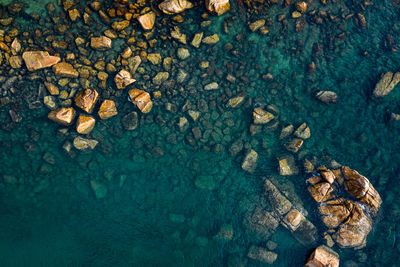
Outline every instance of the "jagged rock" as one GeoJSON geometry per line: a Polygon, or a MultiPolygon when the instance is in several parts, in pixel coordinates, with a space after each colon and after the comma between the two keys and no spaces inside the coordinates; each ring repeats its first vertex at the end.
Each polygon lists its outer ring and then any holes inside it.
{"type": "Polygon", "coordinates": [[[279,167],[280,175],[293,175],[298,174],[299,170],[295,163],[295,161],[293,157],[291,156],[284,156],[279,159],[279,167]]]}
{"type": "Polygon", "coordinates": [[[184,132],[188,129],[189,125],[189,123],[186,117],[180,117],[178,123],[178,127],[180,131],[180,132],[184,132]]]}
{"type": "Polygon", "coordinates": [[[51,95],[59,95],[59,88],[53,84],[51,83],[46,82],[44,83],[48,91],[51,95]]]}
{"type": "Polygon", "coordinates": [[[178,58],[182,60],[183,60],[187,59],[190,55],[190,53],[188,49],[184,48],[178,48],[177,53],[178,58]]]}
{"type": "Polygon", "coordinates": [[[147,55],[147,59],[154,65],[159,65],[161,63],[162,59],[160,54],[158,53],[152,53],[147,55]]]}
{"type": "Polygon", "coordinates": [[[251,149],[246,156],[243,161],[242,165],[242,169],[250,173],[253,173],[256,167],[257,162],[258,158],[258,153],[255,151],[251,149]]]}
{"type": "Polygon", "coordinates": [[[221,15],[225,13],[230,10],[230,5],[229,0],[206,0],[206,6],[207,10],[211,12],[215,12],[219,15],[221,15]]]}
{"type": "Polygon", "coordinates": [[[186,0],[166,0],[164,1],[158,5],[159,9],[163,11],[166,14],[173,14],[180,13],[187,9],[189,9],[193,7],[193,4],[190,2],[186,0]]]}
{"type": "Polygon", "coordinates": [[[250,247],[250,248],[247,255],[250,259],[256,260],[261,262],[269,264],[273,264],[277,258],[279,256],[274,252],[272,252],[265,249],[261,247],[253,246],[250,247]]]}
{"type": "Polygon", "coordinates": [[[265,19],[260,19],[250,24],[249,27],[252,32],[254,32],[259,29],[263,26],[265,25],[266,21],[265,19]]]}
{"type": "Polygon", "coordinates": [[[241,104],[242,104],[246,96],[245,92],[240,94],[234,97],[229,99],[228,104],[230,107],[235,108],[239,106],[241,104]]]}
{"type": "Polygon", "coordinates": [[[75,116],[75,110],[71,107],[69,107],[67,108],[64,107],[50,112],[48,116],[49,119],[54,121],[63,125],[70,125],[72,122],[75,116]]]}
{"type": "Polygon", "coordinates": [[[75,105],[83,110],[88,113],[92,113],[94,107],[98,99],[99,94],[96,90],[92,89],[84,89],[75,96],[75,105]]]}
{"type": "Polygon", "coordinates": [[[285,144],[286,149],[291,152],[295,153],[299,152],[298,151],[301,147],[302,146],[304,141],[302,139],[298,138],[294,138],[290,140],[285,144]]]}
{"type": "Polygon", "coordinates": [[[280,216],[281,217],[287,213],[289,212],[292,207],[292,205],[290,201],[284,196],[283,196],[279,190],[269,179],[265,179],[264,182],[264,191],[267,196],[271,206],[275,210],[276,214],[280,216]]]}
{"type": "Polygon", "coordinates": [[[105,36],[101,36],[99,37],[92,37],[91,40],[90,44],[93,49],[102,50],[111,49],[112,47],[112,40],[109,38],[105,36]]]}
{"type": "Polygon", "coordinates": [[[53,65],[58,63],[61,60],[60,57],[54,56],[50,56],[48,52],[44,51],[29,51],[23,53],[22,57],[28,70],[33,71],[53,66],[53,65]]]}
{"type": "Polygon", "coordinates": [[[151,100],[150,94],[142,90],[136,89],[130,89],[128,93],[132,103],[136,105],[142,113],[149,113],[152,108],[153,104],[151,100]]]}
{"type": "Polygon", "coordinates": [[[339,255],[331,249],[323,245],[321,245],[315,249],[309,257],[306,264],[305,263],[304,267],[339,267],[339,255]]]}
{"type": "Polygon", "coordinates": [[[321,102],[328,103],[335,103],[337,100],[337,94],[335,92],[331,91],[318,91],[316,94],[317,99],[321,101],[321,102]]]}
{"type": "Polygon", "coordinates": [[[115,103],[113,100],[104,100],[101,105],[99,109],[98,114],[101,119],[107,119],[112,117],[118,114],[115,103]]]}
{"type": "Polygon", "coordinates": [[[296,10],[299,12],[304,14],[307,10],[307,3],[303,1],[299,1],[301,2],[297,2],[295,5],[296,10]]]}
{"type": "Polygon", "coordinates": [[[153,84],[158,85],[160,85],[167,80],[168,80],[169,76],[169,73],[167,72],[159,72],[159,74],[158,72],[154,78],[153,76],[153,81],[152,79],[153,84]]]}
{"type": "Polygon", "coordinates": [[[191,43],[192,45],[193,46],[197,48],[199,48],[203,37],[203,32],[199,32],[201,33],[196,33],[191,43]]]}
{"type": "Polygon", "coordinates": [[[128,27],[130,25],[130,21],[128,20],[122,20],[118,21],[114,21],[112,24],[112,28],[116,31],[121,31],[128,27]]]}
{"type": "Polygon", "coordinates": [[[310,128],[309,128],[305,122],[298,127],[294,133],[295,136],[299,138],[306,139],[310,138],[311,136],[310,128]]]}
{"type": "Polygon", "coordinates": [[[44,96],[43,101],[46,107],[47,106],[49,109],[54,110],[56,108],[56,104],[55,100],[56,101],[54,96],[44,96]]]}
{"type": "Polygon", "coordinates": [[[253,111],[253,122],[256,124],[265,124],[269,122],[275,118],[275,116],[271,113],[260,108],[255,108],[253,111]]]}
{"type": "Polygon", "coordinates": [[[305,218],[297,209],[291,209],[286,215],[283,220],[287,227],[288,228],[292,231],[294,231],[298,228],[300,224],[305,218]]]}
{"type": "Polygon", "coordinates": [[[11,56],[9,59],[9,63],[11,67],[15,69],[20,68],[21,68],[22,64],[22,60],[20,56],[11,56]]]}
{"type": "Polygon", "coordinates": [[[392,72],[386,72],[382,77],[378,83],[377,83],[373,92],[374,97],[383,97],[388,95],[395,87],[400,81],[400,72],[396,72],[394,75],[392,72]]]}
{"type": "Polygon", "coordinates": [[[289,136],[293,133],[294,129],[293,125],[289,125],[285,127],[284,127],[281,132],[280,135],[279,139],[283,139],[289,136]]]}
{"type": "Polygon", "coordinates": [[[58,63],[52,66],[53,72],[58,76],[70,78],[78,78],[79,74],[79,73],[77,70],[76,71],[72,65],[66,62],[60,62],[62,63],[58,63]]]}
{"type": "Polygon", "coordinates": [[[214,34],[209,36],[208,36],[203,39],[202,42],[203,43],[210,45],[212,45],[218,43],[220,39],[219,38],[218,34],[214,34]]]}
{"type": "Polygon", "coordinates": [[[142,61],[140,57],[141,56],[133,56],[135,57],[130,57],[128,60],[128,66],[131,73],[134,74],[141,63],[142,61]]]}
{"type": "Polygon", "coordinates": [[[186,34],[181,33],[180,28],[178,26],[174,26],[173,30],[171,30],[171,37],[177,40],[183,44],[186,44],[187,43],[186,34]]]}
{"type": "Polygon", "coordinates": [[[138,124],[138,116],[136,112],[130,112],[122,118],[122,123],[125,129],[128,130],[134,130],[137,128],[138,124]]]}
{"type": "Polygon", "coordinates": [[[137,18],[139,22],[144,30],[151,30],[153,27],[155,22],[156,16],[156,14],[152,11],[150,12],[149,12],[140,16],[137,18]]]}
{"type": "Polygon", "coordinates": [[[87,139],[79,136],[75,138],[74,137],[73,144],[76,149],[85,151],[88,150],[92,150],[97,146],[98,142],[97,140],[91,139],[87,139]]]}
{"type": "Polygon", "coordinates": [[[114,78],[114,81],[118,89],[124,89],[124,88],[137,81],[131,77],[133,76],[129,72],[125,70],[121,70],[119,73],[118,72],[114,78]]]}
{"type": "Polygon", "coordinates": [[[93,129],[95,125],[96,120],[93,117],[80,114],[78,118],[76,127],[76,131],[81,134],[89,134],[93,129]]]}

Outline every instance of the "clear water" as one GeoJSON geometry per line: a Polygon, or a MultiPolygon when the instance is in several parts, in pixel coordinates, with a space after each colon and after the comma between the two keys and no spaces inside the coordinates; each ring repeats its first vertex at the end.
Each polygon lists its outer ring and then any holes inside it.
{"type": "MultiPolygon", "coordinates": [[[[257,262],[247,261],[246,256],[250,244],[259,244],[247,234],[243,221],[247,203],[262,192],[262,176],[272,176],[295,191],[310,214],[310,219],[323,230],[316,212],[316,205],[308,195],[304,175],[280,177],[277,167],[277,157],[288,154],[279,140],[280,129],[288,124],[299,125],[303,122],[309,123],[312,134],[298,154],[297,166],[301,167],[302,159],[315,156],[322,160],[328,157],[354,168],[370,179],[382,196],[383,204],[366,247],[360,250],[333,248],[340,254],[342,266],[397,266],[400,247],[398,239],[399,204],[400,123],[389,119],[392,112],[399,113],[400,90],[396,88],[389,96],[378,100],[372,98],[371,93],[382,72],[399,70],[400,54],[384,49],[385,34],[391,34],[395,42],[400,42],[399,8],[394,1],[377,1],[363,11],[368,26],[364,31],[351,19],[337,23],[327,20],[321,25],[306,22],[303,30],[296,34],[293,19],[288,18],[287,29],[277,19],[277,15],[284,13],[290,16],[290,9],[274,4],[267,15],[240,17],[235,0],[231,12],[221,17],[210,16],[211,26],[200,28],[202,8],[196,8],[187,12],[180,27],[190,41],[195,32],[203,31],[207,35],[218,33],[221,40],[215,47],[203,45],[198,49],[169,40],[163,41],[156,36],[170,34],[167,26],[157,28],[154,37],[158,39],[157,45],[147,50],[176,58],[177,47],[187,47],[192,55],[182,63],[178,59],[170,73],[171,79],[175,79],[178,69],[185,69],[191,77],[181,85],[155,87],[149,79],[163,68],[142,62],[147,75],[135,74],[136,86],[151,92],[160,90],[163,96],[155,101],[151,113],[140,116],[138,129],[125,132],[121,122],[122,117],[136,108],[127,100],[127,90],[117,91],[110,75],[107,90],[97,88],[102,98],[111,98],[117,102],[119,115],[107,121],[99,121],[90,136],[100,141],[98,147],[92,152],[73,151],[73,158],[62,149],[63,144],[77,135],[72,126],[66,136],[59,132],[60,127],[47,119],[47,108],[29,110],[27,98],[36,96],[40,81],[29,79],[30,73],[22,71],[10,104],[0,107],[1,124],[0,137],[0,173],[4,178],[0,185],[0,258],[1,266],[225,266],[235,258],[257,267],[257,262]],[[253,107],[260,104],[274,104],[279,110],[279,127],[275,130],[264,130],[252,136],[249,129],[253,107]],[[250,174],[241,170],[241,163],[249,147],[260,153],[256,173],[250,174]],[[259,18],[271,18],[270,34],[263,36],[249,31],[247,24],[259,18]],[[337,92],[339,98],[336,104],[324,104],[314,98],[316,90],[331,90],[337,92]],[[247,93],[247,102],[237,109],[226,108],[227,99],[243,91],[247,93]],[[232,241],[224,242],[214,238],[223,224],[232,224],[234,235],[232,241]],[[201,114],[199,120],[194,123],[181,108],[188,99],[201,114]],[[218,70],[204,79],[200,76],[207,71],[198,68],[199,61],[208,60],[218,70]],[[191,131],[195,126],[210,135],[190,146],[189,138],[193,138],[191,131]],[[94,180],[106,187],[106,197],[97,199],[90,185],[94,180]],[[242,140],[245,147],[237,156],[230,155],[229,148],[235,140],[242,140]],[[180,132],[176,122],[185,115],[191,124],[185,132],[180,132]],[[15,107],[23,119],[20,123],[12,123],[8,110],[15,107]],[[220,82],[221,88],[215,91],[200,90],[204,85],[214,81],[220,82]],[[308,74],[307,65],[313,61],[317,64],[315,75],[308,74]],[[229,42],[240,55],[238,57],[223,48],[229,42]],[[237,77],[235,85],[225,80],[227,72],[237,77]],[[54,164],[47,163],[43,158],[46,152],[54,156],[54,164]],[[261,76],[269,72],[275,77],[273,81],[265,81],[261,76]],[[166,102],[177,106],[176,112],[166,111],[166,102]],[[322,46],[319,54],[312,52],[315,42],[322,46]],[[195,184],[205,180],[207,189],[200,188],[195,184]],[[13,185],[5,182],[10,177],[18,179],[13,185]],[[342,32],[346,33],[346,39],[335,38],[342,32]],[[229,24],[229,33],[224,32],[224,22],[229,24]]],[[[273,266],[301,266],[311,248],[300,245],[285,228],[280,226],[270,239],[278,244],[275,251],[279,256],[273,266]]],[[[346,13],[362,12],[359,1],[336,1],[324,7],[315,1],[308,9],[325,10],[339,18],[343,7],[346,13]]],[[[23,32],[52,26],[50,22],[40,25],[34,24],[27,14],[17,18],[17,27],[23,32]]],[[[91,53],[88,57],[93,62],[105,57],[106,61],[116,58],[122,49],[117,44],[112,51],[91,53]]],[[[40,12],[48,1],[27,2],[26,13],[40,12]]],[[[74,34],[89,35],[80,23],[71,25],[74,34]]],[[[0,68],[0,76],[8,77],[17,75],[19,71],[7,72],[0,68]]],[[[134,25],[137,38],[144,40],[141,29],[134,25]]],[[[47,71],[38,71],[44,78],[47,71]]]]}

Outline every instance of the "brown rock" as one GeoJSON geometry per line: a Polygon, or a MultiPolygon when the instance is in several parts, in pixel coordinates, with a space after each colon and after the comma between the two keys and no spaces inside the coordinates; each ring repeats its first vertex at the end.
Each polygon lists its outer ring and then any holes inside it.
{"type": "Polygon", "coordinates": [[[142,113],[147,113],[151,110],[152,106],[152,102],[151,99],[150,94],[142,90],[136,89],[131,89],[128,93],[131,100],[139,109],[142,113]]]}
{"type": "Polygon", "coordinates": [[[113,22],[112,27],[113,29],[117,31],[121,31],[128,27],[130,23],[130,21],[128,20],[123,20],[121,21],[117,21],[113,22]]]}
{"type": "Polygon", "coordinates": [[[75,116],[75,110],[71,107],[67,107],[69,108],[62,108],[52,111],[48,114],[48,117],[49,119],[54,121],[63,125],[70,125],[72,122],[75,116]]]}
{"type": "Polygon", "coordinates": [[[382,77],[378,83],[377,83],[373,92],[374,97],[383,97],[389,94],[395,87],[400,81],[400,72],[396,72],[394,75],[392,72],[386,72],[382,77]]]}
{"type": "Polygon", "coordinates": [[[44,51],[29,51],[23,53],[22,57],[28,70],[33,71],[45,68],[50,67],[57,63],[61,60],[60,57],[52,56],[50,56],[48,52],[44,51]]]}
{"type": "Polygon", "coordinates": [[[339,255],[331,249],[323,245],[321,245],[314,250],[308,259],[307,263],[303,266],[306,267],[339,267],[339,255]]]}
{"type": "Polygon", "coordinates": [[[75,21],[80,17],[80,13],[79,13],[78,9],[75,8],[73,9],[68,10],[69,18],[70,16],[71,21],[75,21]]]}
{"type": "Polygon", "coordinates": [[[102,50],[111,49],[112,47],[112,43],[111,39],[105,36],[100,36],[102,37],[93,37],[91,38],[91,42],[90,44],[93,49],[102,50]]]}
{"type": "Polygon", "coordinates": [[[9,63],[12,68],[21,68],[22,62],[22,60],[20,56],[11,56],[9,59],[9,63]]]}
{"type": "Polygon", "coordinates": [[[125,70],[121,70],[115,77],[114,80],[116,85],[118,89],[123,89],[129,85],[135,82],[136,80],[132,78],[131,73],[125,70]]]}
{"type": "Polygon", "coordinates": [[[253,111],[253,120],[255,124],[265,124],[271,121],[275,116],[271,113],[264,110],[260,108],[255,108],[253,111]]]}
{"type": "Polygon", "coordinates": [[[352,210],[353,206],[352,202],[346,200],[342,198],[332,200],[325,202],[318,207],[319,211],[322,216],[322,219],[325,225],[329,228],[336,228],[350,216],[350,211],[352,210]]]}
{"type": "Polygon", "coordinates": [[[211,12],[215,12],[219,15],[221,15],[225,13],[230,10],[230,5],[229,0],[206,0],[206,6],[207,10],[211,12]]]}
{"type": "Polygon", "coordinates": [[[80,114],[78,118],[76,127],[76,131],[81,134],[89,134],[93,129],[95,125],[95,121],[96,122],[94,118],[90,116],[80,114]]]}
{"type": "Polygon", "coordinates": [[[330,170],[326,170],[328,171],[321,171],[319,172],[322,178],[326,181],[331,184],[335,181],[336,178],[334,173],[330,170]]]}
{"type": "Polygon", "coordinates": [[[48,91],[51,95],[59,95],[59,88],[55,86],[55,85],[51,83],[46,82],[44,83],[48,91]]]}
{"type": "Polygon", "coordinates": [[[325,182],[321,182],[314,185],[315,186],[310,186],[308,189],[311,195],[316,202],[326,201],[327,200],[332,199],[332,194],[331,194],[333,190],[329,183],[325,182]]]}
{"type": "Polygon", "coordinates": [[[75,96],[75,102],[76,106],[88,113],[91,113],[98,99],[98,95],[99,96],[97,91],[93,89],[84,89],[75,96]]]}
{"type": "Polygon", "coordinates": [[[142,15],[137,18],[139,22],[144,30],[151,30],[153,27],[155,22],[156,16],[156,14],[152,11],[147,13],[143,15],[142,15]]]}
{"type": "Polygon", "coordinates": [[[297,209],[293,209],[289,211],[284,218],[284,221],[286,225],[291,231],[295,231],[297,229],[304,218],[304,217],[297,209]]]}
{"type": "Polygon", "coordinates": [[[307,10],[307,3],[304,1],[300,1],[302,2],[297,2],[295,5],[296,10],[299,12],[304,14],[307,10]]]}
{"type": "Polygon", "coordinates": [[[80,73],[76,70],[74,68],[72,65],[66,62],[62,62],[60,63],[54,64],[52,68],[55,74],[55,75],[63,77],[72,78],[78,78],[79,74],[80,73]]]}
{"type": "Polygon", "coordinates": [[[158,5],[159,9],[163,11],[166,14],[174,14],[182,12],[187,9],[189,9],[193,7],[193,4],[190,2],[186,0],[166,0],[164,1],[158,5]]]}
{"type": "Polygon", "coordinates": [[[112,117],[118,114],[115,103],[113,100],[104,100],[102,103],[98,112],[99,117],[102,119],[107,119],[112,117]]]}

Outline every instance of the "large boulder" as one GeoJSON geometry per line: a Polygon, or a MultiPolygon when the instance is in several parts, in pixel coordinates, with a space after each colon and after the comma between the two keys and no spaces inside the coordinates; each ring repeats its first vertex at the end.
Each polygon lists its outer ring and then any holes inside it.
{"type": "Polygon", "coordinates": [[[98,99],[99,94],[98,93],[96,90],[92,89],[84,89],[75,96],[75,102],[76,106],[88,113],[92,113],[94,107],[98,99]]]}
{"type": "Polygon", "coordinates": [[[75,116],[75,112],[74,108],[70,107],[65,107],[52,111],[48,114],[48,118],[51,120],[63,125],[70,125],[72,122],[75,116]]]}
{"type": "Polygon", "coordinates": [[[127,87],[129,85],[135,82],[136,80],[132,78],[132,75],[126,70],[121,70],[119,73],[118,72],[114,78],[114,81],[118,89],[123,89],[127,87]]]}
{"type": "Polygon", "coordinates": [[[76,131],[81,134],[89,134],[93,129],[95,125],[95,121],[96,122],[94,118],[90,116],[80,114],[78,118],[76,127],[76,131]]]}
{"type": "Polygon", "coordinates": [[[153,27],[155,22],[156,16],[155,12],[151,11],[152,12],[149,12],[140,16],[137,18],[139,22],[144,30],[151,30],[153,27]]]}
{"type": "Polygon", "coordinates": [[[118,114],[115,103],[113,100],[104,100],[101,105],[99,109],[98,114],[101,119],[107,119],[112,117],[118,114]]]}
{"type": "Polygon", "coordinates": [[[45,68],[50,67],[57,63],[61,60],[60,57],[54,56],[50,56],[48,52],[44,51],[27,51],[22,54],[22,57],[28,70],[33,71],[45,68]]]}
{"type": "Polygon", "coordinates": [[[193,7],[193,4],[190,2],[186,0],[166,0],[161,3],[157,6],[166,14],[173,14],[180,13],[187,9],[189,9],[193,7]]]}
{"type": "Polygon", "coordinates": [[[151,99],[150,94],[142,90],[136,89],[132,89],[128,92],[131,102],[136,105],[142,113],[147,113],[151,110],[153,105],[151,99]]]}
{"type": "Polygon", "coordinates": [[[215,12],[219,15],[221,15],[225,13],[230,10],[230,5],[229,0],[206,0],[206,6],[207,10],[211,12],[215,12]]]}
{"type": "Polygon", "coordinates": [[[394,75],[392,72],[386,72],[382,77],[378,83],[377,83],[373,92],[374,97],[383,97],[389,94],[400,81],[400,72],[396,72],[394,75]]]}
{"type": "Polygon", "coordinates": [[[306,264],[305,263],[304,267],[339,267],[339,255],[331,249],[323,245],[321,245],[314,250],[309,257],[306,264]]]}

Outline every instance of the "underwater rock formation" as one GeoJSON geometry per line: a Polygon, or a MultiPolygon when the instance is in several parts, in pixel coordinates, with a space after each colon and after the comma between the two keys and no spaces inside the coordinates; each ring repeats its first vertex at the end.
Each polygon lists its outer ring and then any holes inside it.
{"type": "Polygon", "coordinates": [[[306,267],[339,267],[339,256],[336,252],[329,248],[323,245],[321,245],[315,249],[309,257],[307,263],[303,266],[306,267]]]}

